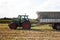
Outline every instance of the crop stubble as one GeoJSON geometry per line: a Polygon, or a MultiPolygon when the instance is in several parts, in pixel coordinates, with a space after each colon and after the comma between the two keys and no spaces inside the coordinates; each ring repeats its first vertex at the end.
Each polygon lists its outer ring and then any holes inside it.
{"type": "MultiPolygon", "coordinates": [[[[34,30],[16,30],[6,29],[0,28],[0,40],[60,40],[60,31],[48,30],[38,30],[40,31],[34,30]]],[[[0,27],[1,27],[1,26],[0,25],[0,27]]]]}

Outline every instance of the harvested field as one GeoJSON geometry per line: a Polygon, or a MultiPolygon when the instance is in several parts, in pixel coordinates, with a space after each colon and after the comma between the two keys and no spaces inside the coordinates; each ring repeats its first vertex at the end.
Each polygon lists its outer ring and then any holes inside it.
{"type": "Polygon", "coordinates": [[[0,24],[0,40],[60,40],[60,31],[53,30],[52,28],[47,25],[39,26],[30,28],[32,29],[30,30],[21,30],[23,29],[12,30],[8,28],[7,24],[0,24]]]}

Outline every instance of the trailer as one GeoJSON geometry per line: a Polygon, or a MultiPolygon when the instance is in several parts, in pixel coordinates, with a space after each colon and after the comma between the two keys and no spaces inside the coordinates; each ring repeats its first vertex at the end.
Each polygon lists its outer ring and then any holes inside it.
{"type": "Polygon", "coordinates": [[[60,30],[60,12],[38,12],[37,11],[38,17],[40,24],[52,24],[52,28],[58,30],[60,30]]]}

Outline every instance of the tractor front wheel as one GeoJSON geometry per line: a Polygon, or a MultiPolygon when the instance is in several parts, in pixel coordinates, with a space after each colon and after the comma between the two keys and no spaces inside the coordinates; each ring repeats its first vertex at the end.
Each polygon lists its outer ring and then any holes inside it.
{"type": "Polygon", "coordinates": [[[17,25],[13,22],[12,22],[8,25],[10,29],[17,29],[17,25]]]}
{"type": "Polygon", "coordinates": [[[31,28],[31,24],[30,21],[24,21],[22,24],[23,29],[30,29],[31,28]]]}

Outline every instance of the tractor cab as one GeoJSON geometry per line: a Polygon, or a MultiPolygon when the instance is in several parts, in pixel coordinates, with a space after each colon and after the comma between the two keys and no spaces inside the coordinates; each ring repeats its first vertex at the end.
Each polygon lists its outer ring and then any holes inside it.
{"type": "Polygon", "coordinates": [[[21,23],[27,20],[29,20],[28,17],[28,15],[18,15],[18,19],[21,23]]]}

